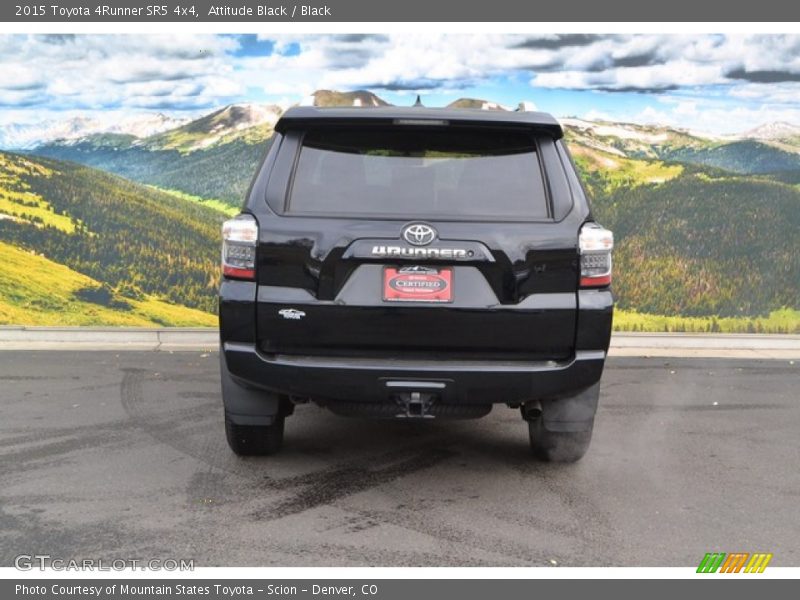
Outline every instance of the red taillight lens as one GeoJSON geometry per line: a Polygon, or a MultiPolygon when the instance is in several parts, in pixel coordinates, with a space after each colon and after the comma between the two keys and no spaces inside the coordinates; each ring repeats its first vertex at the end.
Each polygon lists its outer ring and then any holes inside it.
{"type": "Polygon", "coordinates": [[[612,276],[612,265],[613,233],[597,224],[591,222],[583,225],[579,237],[580,263],[581,272],[580,277],[580,286],[586,288],[604,287],[611,284],[612,276]]]}
{"type": "Polygon", "coordinates": [[[242,214],[233,219],[224,222],[222,226],[222,268],[223,276],[230,278],[250,280],[255,280],[255,269],[256,247],[258,236],[258,226],[255,218],[247,214],[242,214]]]}

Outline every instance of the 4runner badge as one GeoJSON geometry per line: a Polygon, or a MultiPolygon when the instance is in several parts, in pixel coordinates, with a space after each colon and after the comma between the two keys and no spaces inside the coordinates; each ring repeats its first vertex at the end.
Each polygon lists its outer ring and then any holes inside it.
{"type": "Polygon", "coordinates": [[[306,316],[306,313],[303,311],[291,308],[292,309],[282,309],[278,311],[278,314],[282,316],[284,319],[295,320],[299,320],[306,316]]]}

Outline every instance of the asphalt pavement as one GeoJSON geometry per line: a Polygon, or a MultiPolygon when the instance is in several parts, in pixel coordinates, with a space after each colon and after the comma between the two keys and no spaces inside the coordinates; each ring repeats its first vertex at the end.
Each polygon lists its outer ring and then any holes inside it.
{"type": "Polygon", "coordinates": [[[610,358],[607,364],[594,438],[587,457],[575,465],[542,464],[529,455],[526,427],[516,411],[498,405],[487,418],[471,421],[372,421],[341,418],[313,405],[301,405],[287,422],[285,448],[278,457],[237,459],[227,448],[223,431],[217,354],[206,352],[116,352],[0,351],[0,566],[12,566],[15,555],[45,553],[59,558],[192,559],[200,566],[696,566],[707,551],[773,552],[772,566],[800,566],[800,398],[797,360],[610,358]]]}

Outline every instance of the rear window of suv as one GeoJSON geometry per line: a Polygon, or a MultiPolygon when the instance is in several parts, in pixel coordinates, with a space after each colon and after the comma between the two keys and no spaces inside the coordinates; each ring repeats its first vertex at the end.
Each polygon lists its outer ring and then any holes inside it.
{"type": "Polygon", "coordinates": [[[288,213],[303,215],[392,218],[446,218],[488,220],[542,219],[548,218],[548,200],[534,136],[529,131],[513,130],[394,126],[390,128],[366,127],[342,129],[321,128],[308,130],[304,135],[286,208],[288,213]]]}

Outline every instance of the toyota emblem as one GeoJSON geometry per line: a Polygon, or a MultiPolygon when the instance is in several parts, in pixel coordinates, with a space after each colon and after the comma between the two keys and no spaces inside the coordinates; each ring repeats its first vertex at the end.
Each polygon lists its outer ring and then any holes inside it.
{"type": "Polygon", "coordinates": [[[414,223],[405,227],[402,234],[403,238],[410,244],[417,246],[421,246],[428,245],[436,239],[437,233],[433,227],[422,223],[414,223]]]}

